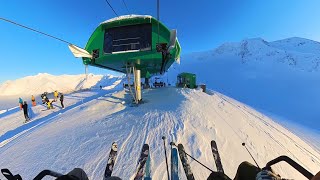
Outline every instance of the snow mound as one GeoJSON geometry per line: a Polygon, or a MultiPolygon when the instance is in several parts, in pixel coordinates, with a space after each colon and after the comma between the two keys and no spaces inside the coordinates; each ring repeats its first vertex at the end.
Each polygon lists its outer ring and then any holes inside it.
{"type": "MultiPolygon", "coordinates": [[[[137,107],[123,106],[123,101],[130,102],[131,98],[126,91],[106,92],[98,97],[80,104],[60,114],[41,120],[43,124],[29,125],[30,130],[26,130],[17,138],[13,140],[0,149],[0,167],[8,168],[17,173],[26,179],[31,179],[43,169],[51,169],[62,173],[66,173],[76,167],[83,168],[87,173],[90,179],[102,179],[111,145],[114,141],[118,143],[118,155],[113,174],[124,179],[132,179],[135,173],[136,165],[143,144],[148,143],[150,148],[152,179],[166,179],[166,169],[163,146],[161,136],[167,136],[167,142],[183,143],[187,152],[209,167],[215,169],[210,143],[214,138],[217,142],[226,174],[233,178],[239,164],[243,161],[254,163],[250,156],[240,143],[245,142],[260,166],[264,166],[267,162],[281,155],[287,155],[309,170],[313,173],[319,171],[320,161],[320,154],[299,138],[264,115],[243,104],[216,92],[211,91],[207,94],[196,90],[169,88],[143,90],[145,103],[137,107]]],[[[274,166],[274,171],[286,178],[303,179],[300,174],[284,163],[274,166]]],[[[210,172],[192,160],[191,167],[196,179],[206,179],[210,172]]],[[[181,179],[186,179],[180,162],[179,174],[181,179]]]]}

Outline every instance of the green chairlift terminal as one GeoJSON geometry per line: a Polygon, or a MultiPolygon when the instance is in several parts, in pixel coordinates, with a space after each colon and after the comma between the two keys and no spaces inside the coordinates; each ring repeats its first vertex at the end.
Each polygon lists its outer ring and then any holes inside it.
{"type": "Polygon", "coordinates": [[[185,73],[180,73],[177,77],[177,82],[176,86],[178,87],[189,88],[194,89],[192,88],[197,88],[196,81],[196,75],[191,73],[189,73],[183,72],[185,73]]]}
{"type": "Polygon", "coordinates": [[[145,15],[127,15],[114,18],[101,23],[95,30],[87,42],[85,49],[79,48],[73,45],[69,45],[69,47],[76,57],[82,57],[83,64],[111,70],[127,74],[129,84],[130,80],[130,74],[133,74],[134,80],[135,96],[130,88],[132,94],[136,103],[138,103],[142,100],[141,93],[141,78],[145,78],[147,82],[152,75],[161,74],[167,71],[174,61],[180,61],[180,56],[181,48],[176,35],[176,30],[170,30],[160,22],[151,16],[145,15]]]}

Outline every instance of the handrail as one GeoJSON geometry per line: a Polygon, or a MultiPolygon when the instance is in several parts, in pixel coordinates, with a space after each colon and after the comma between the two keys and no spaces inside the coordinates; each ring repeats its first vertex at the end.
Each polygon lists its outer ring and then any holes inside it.
{"type": "Polygon", "coordinates": [[[40,172],[33,180],[41,180],[43,177],[48,176],[58,177],[63,176],[62,174],[49,170],[44,170],[40,172]]]}
{"type": "Polygon", "coordinates": [[[312,179],[314,175],[300,165],[290,158],[286,156],[279,156],[279,157],[275,159],[270,161],[267,163],[265,168],[267,169],[271,169],[271,166],[282,161],[285,161],[286,162],[298,171],[307,178],[310,179],[312,179]]]}

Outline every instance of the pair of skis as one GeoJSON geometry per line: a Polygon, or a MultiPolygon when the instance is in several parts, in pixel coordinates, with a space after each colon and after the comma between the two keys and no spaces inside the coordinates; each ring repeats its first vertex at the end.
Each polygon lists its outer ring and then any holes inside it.
{"type": "MultiPolygon", "coordinates": [[[[144,144],[142,148],[140,156],[138,161],[138,165],[134,180],[143,180],[141,179],[147,180],[151,180],[150,160],[149,151],[149,146],[148,144],[144,144]]],[[[111,177],[113,170],[114,165],[117,157],[118,147],[117,143],[115,142],[113,142],[111,148],[108,159],[107,164],[104,175],[104,180],[105,180],[110,177],[111,177]]]]}
{"type": "MultiPolygon", "coordinates": [[[[178,144],[178,148],[179,154],[183,167],[184,170],[187,178],[187,180],[193,180],[195,179],[191,170],[190,163],[188,159],[187,155],[182,144],[178,144]]],[[[221,161],[221,159],[218,150],[216,142],[213,139],[211,142],[211,148],[214,159],[216,166],[218,172],[220,172],[224,173],[223,167],[221,161]]]]}
{"type": "MultiPolygon", "coordinates": [[[[178,155],[179,155],[181,162],[187,178],[189,180],[193,180],[195,179],[193,174],[191,170],[190,163],[189,161],[183,145],[182,144],[178,144],[178,151],[176,147],[171,148],[171,180],[179,180],[178,167],[178,155]]],[[[137,170],[135,175],[134,180],[151,180],[150,159],[149,150],[149,146],[148,144],[144,144],[142,148],[140,156],[138,162],[137,170]]],[[[117,156],[118,146],[116,142],[113,142],[112,145],[109,155],[104,177],[104,180],[111,176],[113,169],[117,156]]],[[[221,161],[216,142],[213,139],[211,142],[211,148],[216,166],[218,172],[220,172],[224,173],[223,167],[221,161]]]]}

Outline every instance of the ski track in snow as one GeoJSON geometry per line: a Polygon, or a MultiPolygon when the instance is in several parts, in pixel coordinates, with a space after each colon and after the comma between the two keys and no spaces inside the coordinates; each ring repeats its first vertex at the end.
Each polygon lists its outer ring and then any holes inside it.
{"type": "MultiPolygon", "coordinates": [[[[40,112],[41,106],[32,108],[36,115],[34,120],[28,124],[21,126],[22,112],[17,112],[0,118],[0,127],[7,128],[7,132],[1,131],[0,138],[3,145],[0,149],[0,168],[8,168],[14,173],[18,173],[25,179],[31,179],[43,169],[50,169],[62,173],[66,173],[76,167],[84,168],[90,179],[101,179],[103,175],[112,142],[116,141],[118,145],[118,155],[114,168],[113,175],[126,179],[132,179],[135,173],[139,156],[144,143],[148,143],[150,148],[152,179],[167,179],[162,136],[166,136],[168,157],[170,157],[170,142],[182,143],[187,152],[209,167],[215,169],[214,161],[210,146],[210,140],[216,139],[223,166],[227,175],[233,178],[240,163],[245,160],[253,163],[252,159],[241,145],[242,141],[246,143],[248,148],[256,159],[260,166],[264,166],[268,161],[282,155],[288,155],[313,173],[319,172],[320,162],[320,153],[289,131],[262,114],[243,104],[216,92],[203,93],[198,90],[167,88],[143,90],[143,96],[145,103],[135,107],[130,106],[130,93],[124,90],[120,90],[120,81],[108,90],[81,92],[66,95],[69,101],[69,109],[53,111],[40,112]],[[12,139],[4,143],[9,131],[13,134],[12,139]],[[16,130],[24,126],[31,126],[25,132],[16,130]],[[11,124],[5,124],[11,120],[11,124]]],[[[298,173],[286,164],[282,163],[274,166],[274,170],[286,178],[304,179],[298,173]]],[[[191,168],[196,179],[206,179],[211,173],[191,159],[191,168]]],[[[181,179],[186,179],[181,163],[179,162],[179,174],[181,179]]]]}

